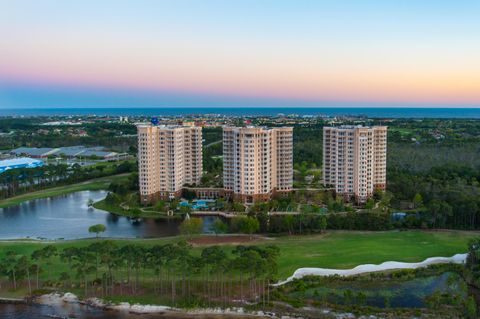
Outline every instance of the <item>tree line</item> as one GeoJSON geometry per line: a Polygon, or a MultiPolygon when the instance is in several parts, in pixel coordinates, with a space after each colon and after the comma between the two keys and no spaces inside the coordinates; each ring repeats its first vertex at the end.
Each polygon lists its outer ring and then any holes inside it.
{"type": "Polygon", "coordinates": [[[480,170],[459,164],[450,164],[439,167],[434,167],[425,172],[412,173],[399,169],[388,171],[388,190],[393,193],[392,203],[393,207],[401,208],[403,202],[409,202],[413,205],[414,213],[411,218],[421,222],[423,228],[480,229],[480,200],[478,196],[480,192],[480,170]]]}
{"type": "Polygon", "coordinates": [[[217,246],[210,246],[196,251],[185,241],[160,245],[146,246],[131,244],[121,245],[111,240],[98,240],[84,247],[71,246],[60,250],[55,245],[48,245],[29,254],[13,250],[6,251],[0,259],[0,289],[27,289],[31,296],[36,290],[48,288],[60,288],[78,293],[86,297],[108,297],[122,295],[151,295],[172,305],[226,305],[235,301],[246,301],[268,303],[270,296],[270,284],[277,276],[277,260],[280,253],[279,248],[273,245],[261,246],[237,246],[230,251],[217,246]]]}
{"type": "Polygon", "coordinates": [[[111,165],[95,165],[83,167],[78,164],[69,166],[65,164],[47,165],[36,168],[20,168],[7,170],[0,175],[0,199],[3,199],[46,188],[76,183],[90,179],[129,172],[136,170],[136,164],[126,161],[119,164],[111,165]]]}

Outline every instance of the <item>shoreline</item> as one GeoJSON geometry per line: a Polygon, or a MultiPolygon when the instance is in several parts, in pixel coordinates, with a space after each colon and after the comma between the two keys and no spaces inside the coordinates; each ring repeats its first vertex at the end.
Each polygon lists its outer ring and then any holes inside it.
{"type": "MultiPolygon", "coordinates": [[[[94,297],[83,300],[79,299],[75,294],[67,292],[63,294],[56,292],[39,296],[33,299],[32,304],[56,307],[61,307],[66,304],[77,304],[81,306],[91,307],[105,311],[114,311],[137,315],[155,314],[190,315],[188,316],[205,315],[229,315],[251,317],[286,318],[297,318],[266,311],[249,311],[242,307],[212,308],[193,308],[189,309],[179,308],[161,305],[140,304],[136,303],[132,304],[128,302],[123,302],[115,303],[107,302],[100,298],[94,297]]],[[[28,303],[24,298],[22,304],[28,303]]]]}
{"type": "Polygon", "coordinates": [[[26,298],[8,298],[0,297],[0,304],[28,304],[28,302],[26,298]]]}
{"type": "Polygon", "coordinates": [[[110,175],[96,178],[77,183],[50,187],[48,187],[30,192],[25,193],[12,197],[7,198],[0,200],[0,209],[16,206],[29,201],[65,195],[80,191],[90,191],[107,190],[109,184],[113,181],[124,178],[131,173],[121,173],[123,174],[110,175]]]}

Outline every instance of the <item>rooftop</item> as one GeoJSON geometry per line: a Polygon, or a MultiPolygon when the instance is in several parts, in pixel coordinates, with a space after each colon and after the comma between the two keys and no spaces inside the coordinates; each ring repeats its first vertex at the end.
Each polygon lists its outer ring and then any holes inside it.
{"type": "Polygon", "coordinates": [[[80,156],[83,157],[96,156],[101,157],[114,156],[118,154],[116,152],[106,151],[104,147],[99,146],[95,147],[75,146],[68,146],[70,147],[50,148],[37,148],[21,147],[10,151],[10,154],[21,155],[26,155],[34,157],[46,156],[53,155],[57,156],[64,155],[68,157],[76,157],[80,156]]]}
{"type": "Polygon", "coordinates": [[[4,160],[0,160],[0,173],[2,173],[6,171],[6,170],[18,168],[33,168],[43,166],[43,161],[25,157],[20,157],[22,158],[17,158],[4,160]]]}
{"type": "Polygon", "coordinates": [[[196,126],[187,125],[171,124],[163,124],[155,125],[148,123],[141,123],[136,126],[142,128],[155,127],[159,129],[168,129],[187,128],[196,128],[196,126]]]}
{"type": "Polygon", "coordinates": [[[25,147],[21,147],[10,151],[10,153],[19,155],[23,154],[27,154],[33,156],[38,156],[47,155],[54,152],[59,149],[53,148],[37,148],[25,147]]]}
{"type": "Polygon", "coordinates": [[[359,129],[369,129],[382,128],[386,128],[386,126],[380,125],[371,126],[355,125],[342,125],[338,126],[325,126],[324,128],[344,129],[354,129],[358,128],[359,129]]]}

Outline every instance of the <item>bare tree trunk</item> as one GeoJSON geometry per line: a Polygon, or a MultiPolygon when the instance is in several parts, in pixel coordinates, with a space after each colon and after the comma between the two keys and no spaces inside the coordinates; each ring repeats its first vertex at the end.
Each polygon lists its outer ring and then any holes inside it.
{"type": "Polygon", "coordinates": [[[172,277],[171,283],[172,287],[171,289],[172,303],[174,306],[175,302],[175,280],[173,276],[172,277]]]}
{"type": "Polygon", "coordinates": [[[30,296],[32,292],[31,286],[30,273],[28,266],[26,267],[28,282],[29,292],[30,296]]]}
{"type": "Polygon", "coordinates": [[[241,271],[240,276],[240,294],[241,300],[243,303],[243,274],[241,271]]]}
{"type": "Polygon", "coordinates": [[[267,303],[270,304],[270,281],[268,278],[267,283],[267,303]]]}
{"type": "Polygon", "coordinates": [[[16,274],[15,270],[12,271],[13,275],[13,280],[14,290],[16,290],[16,274]]]}
{"type": "Polygon", "coordinates": [[[39,270],[40,268],[38,264],[36,267],[36,289],[39,289],[39,270]]]}
{"type": "Polygon", "coordinates": [[[265,278],[263,278],[262,281],[263,286],[262,287],[262,295],[263,305],[265,308],[265,278]]]}
{"type": "Polygon", "coordinates": [[[163,292],[163,286],[162,275],[161,268],[159,269],[159,273],[160,289],[160,296],[163,292]]]}
{"type": "Polygon", "coordinates": [[[85,293],[85,298],[89,297],[88,296],[87,281],[87,277],[88,276],[84,275],[84,279],[85,293]]]}

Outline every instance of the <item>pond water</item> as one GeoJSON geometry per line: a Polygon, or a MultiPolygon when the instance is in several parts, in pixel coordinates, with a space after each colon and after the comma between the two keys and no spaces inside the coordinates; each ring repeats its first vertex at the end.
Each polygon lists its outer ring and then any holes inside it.
{"type": "MultiPolygon", "coordinates": [[[[437,291],[443,293],[455,293],[465,297],[466,291],[460,287],[462,280],[458,274],[450,272],[445,272],[437,275],[415,278],[403,281],[382,281],[382,280],[371,282],[351,281],[341,281],[333,283],[326,283],[314,288],[308,289],[305,293],[305,297],[317,300],[327,300],[332,303],[342,304],[344,303],[353,304],[362,304],[382,308],[386,307],[403,308],[422,308],[428,306],[426,301],[428,297],[437,291]],[[346,291],[352,292],[350,299],[347,303],[346,291]],[[364,296],[364,300],[361,302],[358,294],[361,292],[364,296]]],[[[292,295],[299,296],[297,292],[292,295]]]]}
{"type": "MultiPolygon", "coordinates": [[[[106,195],[107,191],[82,191],[65,195],[28,201],[12,207],[0,209],[0,239],[16,239],[23,238],[46,239],[73,239],[91,237],[96,235],[88,233],[89,226],[96,224],[102,224],[106,225],[106,231],[100,236],[107,237],[125,238],[146,237],[163,237],[177,235],[180,220],[164,219],[159,220],[151,219],[143,219],[136,222],[129,218],[119,216],[87,206],[89,199],[96,201],[103,199],[106,195]]],[[[212,217],[205,219],[204,227],[207,232],[212,221],[212,217]]]]}

